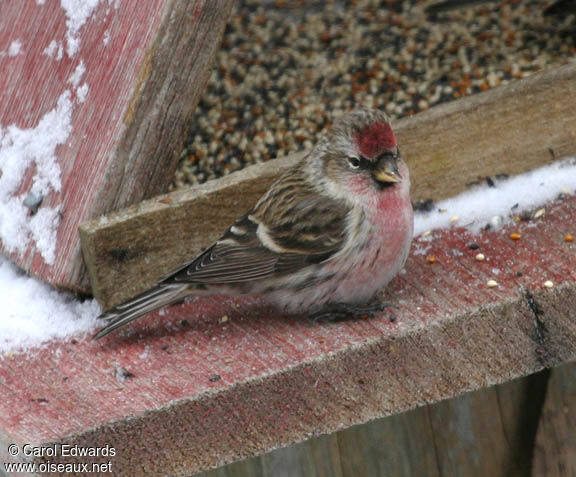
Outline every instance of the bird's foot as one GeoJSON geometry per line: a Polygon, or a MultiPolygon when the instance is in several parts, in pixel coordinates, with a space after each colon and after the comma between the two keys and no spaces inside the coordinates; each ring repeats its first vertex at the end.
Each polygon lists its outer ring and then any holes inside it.
{"type": "Polygon", "coordinates": [[[311,320],[315,324],[319,322],[336,322],[348,319],[363,318],[369,317],[390,307],[397,307],[391,303],[376,302],[365,305],[355,305],[344,303],[333,304],[321,311],[310,315],[311,320]]]}

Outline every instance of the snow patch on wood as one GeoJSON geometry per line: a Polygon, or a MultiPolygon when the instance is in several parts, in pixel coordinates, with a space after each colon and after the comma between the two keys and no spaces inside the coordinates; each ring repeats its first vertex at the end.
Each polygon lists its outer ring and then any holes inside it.
{"type": "Polygon", "coordinates": [[[96,326],[96,317],[101,309],[95,300],[89,300],[82,302],[69,294],[56,291],[39,280],[26,276],[13,265],[0,255],[0,301],[2,305],[2,312],[0,316],[0,354],[17,349],[25,349],[32,346],[36,347],[53,339],[63,339],[86,332],[92,331],[96,326]]]}
{"type": "Polygon", "coordinates": [[[100,2],[102,0],[61,0],[61,6],[65,11],[67,19],[66,22],[67,29],[66,42],[67,42],[66,51],[69,57],[73,58],[79,49],[80,43],[80,39],[78,33],[81,28],[88,20],[100,2]]]}
{"type": "Polygon", "coordinates": [[[24,253],[31,238],[37,238],[36,245],[44,260],[50,264],[54,262],[56,241],[55,236],[58,223],[57,207],[31,216],[30,211],[24,204],[27,194],[43,197],[52,192],[59,192],[61,188],[60,168],[55,153],[57,146],[65,143],[72,129],[71,122],[72,108],[71,93],[68,89],[59,98],[55,108],[43,116],[36,127],[22,130],[15,125],[11,125],[4,129],[0,125],[0,169],[2,173],[0,180],[0,239],[8,251],[24,253]],[[37,169],[31,189],[16,195],[27,170],[32,167],[37,169]],[[47,223],[47,218],[50,214],[55,220],[51,223],[47,223]],[[47,227],[42,233],[40,225],[47,227]]]}
{"type": "Polygon", "coordinates": [[[62,60],[63,54],[63,47],[61,42],[57,42],[56,40],[52,40],[48,46],[43,50],[43,54],[58,61],[62,60]]]}
{"type": "Polygon", "coordinates": [[[79,87],[76,91],[76,96],[79,103],[84,103],[86,99],[87,95],[89,91],[89,87],[87,83],[84,83],[83,85],[79,87]]]}
{"type": "MultiPolygon", "coordinates": [[[[0,239],[9,253],[17,252],[23,255],[32,239],[37,250],[47,264],[54,264],[56,249],[56,234],[59,222],[60,205],[39,207],[45,197],[52,193],[58,193],[61,189],[61,171],[56,152],[56,147],[66,143],[72,131],[72,115],[75,103],[73,99],[71,90],[65,90],[58,99],[56,107],[44,115],[34,128],[22,129],[13,124],[6,127],[0,126],[0,239]],[[26,173],[31,167],[36,171],[31,186],[25,190],[20,190],[26,173]]],[[[85,101],[89,88],[87,84],[77,87],[85,71],[85,64],[81,61],[68,81],[76,88],[76,101],[80,103],[85,101]]]]}
{"type": "Polygon", "coordinates": [[[489,223],[497,228],[510,222],[513,217],[518,216],[527,211],[537,208],[554,199],[561,194],[576,194],[576,158],[570,158],[550,164],[520,175],[505,179],[488,181],[485,185],[476,187],[455,197],[435,203],[433,212],[416,214],[414,236],[419,235],[427,231],[455,226],[465,226],[474,232],[478,232],[489,223]]]}
{"type": "Polygon", "coordinates": [[[8,50],[8,56],[13,57],[19,55],[22,51],[22,42],[19,40],[15,40],[11,42],[11,43],[8,50]]]}
{"type": "Polygon", "coordinates": [[[74,88],[77,88],[81,79],[84,74],[86,70],[85,66],[83,61],[80,61],[80,62],[77,66],[74,72],[69,79],[68,82],[72,84],[74,88]]]}

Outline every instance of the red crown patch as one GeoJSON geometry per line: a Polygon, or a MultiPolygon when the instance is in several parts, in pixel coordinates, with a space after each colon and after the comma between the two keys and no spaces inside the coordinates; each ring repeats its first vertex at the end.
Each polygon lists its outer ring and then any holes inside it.
{"type": "Polygon", "coordinates": [[[368,158],[376,156],[385,150],[394,148],[397,144],[396,138],[392,129],[389,123],[375,122],[363,128],[354,138],[360,154],[368,158]]]}

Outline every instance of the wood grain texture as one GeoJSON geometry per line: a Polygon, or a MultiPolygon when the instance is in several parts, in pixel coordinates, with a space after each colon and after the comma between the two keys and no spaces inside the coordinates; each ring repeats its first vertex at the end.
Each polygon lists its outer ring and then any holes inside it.
{"type": "MultiPolygon", "coordinates": [[[[535,432],[543,400],[537,398],[535,391],[545,392],[548,369],[536,374],[473,392],[386,418],[378,419],[325,436],[318,437],[259,457],[245,460],[215,470],[202,473],[200,477],[276,477],[274,472],[263,469],[263,464],[271,455],[276,461],[288,462],[283,468],[297,468],[291,477],[321,476],[325,477],[388,476],[401,477],[424,476],[435,477],[441,475],[448,477],[487,475],[494,477],[523,477],[531,474],[535,432]],[[312,465],[304,466],[300,461],[312,458],[312,465]],[[313,452],[319,447],[326,452],[319,454],[313,452]],[[326,474],[327,463],[331,463],[326,474]]],[[[560,455],[548,456],[547,460],[559,463],[560,455]]],[[[544,472],[536,472],[531,475],[549,475],[544,472]]]]}
{"type": "MultiPolygon", "coordinates": [[[[77,33],[79,48],[74,56],[63,55],[60,61],[43,53],[52,41],[58,41],[66,51],[67,17],[58,0],[0,2],[0,47],[16,39],[22,42],[23,53],[14,57],[0,54],[0,126],[14,124],[21,128],[34,128],[45,114],[53,109],[59,97],[68,90],[72,99],[72,131],[65,143],[55,149],[61,171],[62,189],[45,197],[41,207],[60,207],[61,217],[57,235],[56,258],[53,265],[47,265],[32,245],[22,256],[14,252],[10,258],[31,274],[58,286],[88,292],[89,285],[81,254],[77,228],[82,221],[165,191],[170,182],[186,137],[191,116],[209,75],[213,58],[230,11],[232,0],[147,0],[140,2],[100,2],[77,33]],[[73,73],[81,63],[86,69],[81,81],[89,86],[86,102],[81,102],[70,82],[73,73]]],[[[18,193],[26,193],[36,170],[32,167],[27,172],[18,193]]]]}
{"type": "Polygon", "coordinates": [[[541,381],[539,373],[527,377],[459,396],[455,398],[416,409],[412,411],[352,427],[336,434],[338,441],[348,444],[340,447],[340,459],[346,467],[345,477],[357,475],[388,475],[398,477],[419,475],[451,477],[485,475],[496,477],[518,477],[530,475],[530,458],[534,443],[529,426],[537,424],[539,416],[526,401],[531,398],[526,392],[534,389],[534,383],[541,381]],[[505,397],[506,402],[503,409],[501,396],[505,397]],[[514,408],[514,417],[508,411],[514,408]],[[518,434],[510,434],[511,428],[518,434]],[[523,437],[531,434],[532,439],[523,437]]]}
{"type": "Polygon", "coordinates": [[[263,470],[260,456],[255,458],[247,459],[236,463],[213,470],[204,472],[196,475],[198,477],[248,477],[246,476],[254,477],[267,477],[263,470]]]}
{"type": "Polygon", "coordinates": [[[276,450],[262,456],[260,459],[263,471],[263,475],[267,476],[290,477],[300,475],[314,477],[342,477],[341,463],[338,458],[338,442],[335,435],[326,435],[315,439],[309,443],[302,443],[283,449],[276,450]]]}
{"type": "MultiPolygon", "coordinates": [[[[198,477],[298,477],[342,477],[350,474],[342,474],[342,458],[339,450],[338,433],[328,435],[324,435],[292,446],[275,450],[256,458],[248,459],[217,469],[198,474],[198,477]]],[[[364,475],[359,472],[352,475],[364,475]]]]}
{"type": "MultiPolygon", "coordinates": [[[[404,273],[395,278],[381,298],[397,305],[393,322],[387,313],[371,318],[313,325],[305,318],[279,315],[256,298],[202,297],[143,318],[102,341],[92,342],[88,336],[73,342],[58,342],[31,353],[15,353],[0,360],[0,381],[5,390],[0,406],[0,450],[8,440],[36,443],[59,442],[90,446],[110,445],[120,450],[113,464],[118,475],[188,475],[293,444],[313,437],[503,382],[576,359],[576,323],[573,318],[576,301],[576,245],[562,239],[576,224],[576,196],[547,204],[545,215],[537,221],[512,225],[523,237],[518,241],[509,240],[510,228],[473,235],[462,228],[439,231],[415,242],[404,273]],[[479,263],[468,244],[475,241],[488,260],[479,263]],[[122,383],[114,375],[120,365],[134,375],[122,383]],[[496,271],[499,287],[487,289],[486,282],[496,271]],[[527,289],[532,293],[538,313],[525,297],[527,289]],[[426,259],[427,252],[439,259],[432,265],[426,259]],[[551,290],[542,285],[547,279],[556,284],[551,290]]],[[[494,395],[451,406],[458,418],[450,439],[460,438],[464,422],[474,409],[482,409],[481,417],[498,404],[494,395]]],[[[494,424],[484,419],[473,427],[474,436],[479,437],[494,424]]],[[[313,460],[308,450],[293,451],[304,468],[313,460]]],[[[483,456],[492,451],[500,464],[504,461],[491,442],[484,441],[483,456]]],[[[500,443],[504,432],[514,431],[513,425],[496,424],[500,443]]],[[[429,419],[437,427],[444,426],[444,410],[429,419]]],[[[462,441],[454,454],[459,461],[470,445],[462,441]]],[[[455,469],[455,463],[444,462],[443,469],[455,469]]],[[[448,439],[438,444],[450,448],[448,439]]]]}
{"type": "Polygon", "coordinates": [[[536,437],[536,443],[532,463],[532,475],[536,476],[559,477],[567,477],[576,475],[576,364],[572,363],[551,370],[549,384],[536,437]]]}
{"type": "Polygon", "coordinates": [[[521,477],[532,474],[532,458],[535,450],[536,434],[544,405],[551,369],[545,369],[540,372],[521,379],[517,379],[499,386],[495,387],[497,398],[498,408],[489,418],[498,419],[501,423],[507,448],[507,456],[505,465],[501,470],[501,474],[512,477],[521,477]]]}
{"type": "Polygon", "coordinates": [[[458,399],[444,401],[436,406],[432,406],[428,409],[436,453],[439,476],[475,475],[506,476],[511,474],[507,468],[509,451],[502,425],[497,409],[496,393],[492,388],[491,392],[470,393],[458,399]]]}
{"type": "Polygon", "coordinates": [[[343,476],[350,477],[357,475],[408,477],[418,475],[425,475],[431,477],[438,477],[437,457],[434,445],[434,436],[428,417],[429,409],[425,406],[410,412],[371,421],[365,424],[346,429],[336,434],[339,447],[341,464],[343,469],[343,476]]]}
{"type": "MultiPolygon", "coordinates": [[[[508,84],[490,91],[439,106],[397,123],[396,127],[401,148],[411,167],[414,199],[432,198],[438,200],[460,192],[469,184],[488,175],[521,173],[552,161],[549,150],[553,150],[557,157],[576,154],[576,65],[568,65],[508,84]]],[[[80,231],[93,292],[104,308],[108,308],[150,287],[161,277],[193,257],[214,240],[236,219],[249,209],[278,175],[292,165],[300,155],[254,166],[216,181],[155,198],[131,208],[82,224],[80,231]]]]}

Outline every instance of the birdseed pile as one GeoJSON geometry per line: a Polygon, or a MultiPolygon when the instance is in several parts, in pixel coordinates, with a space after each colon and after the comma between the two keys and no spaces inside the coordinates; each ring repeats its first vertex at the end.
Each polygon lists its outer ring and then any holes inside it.
{"type": "Polygon", "coordinates": [[[189,141],[181,158],[173,187],[204,182],[252,164],[311,147],[318,135],[339,115],[362,105],[386,110],[393,119],[414,114],[432,106],[527,76],[537,71],[576,60],[576,23],[574,16],[546,17],[541,12],[551,1],[507,0],[440,13],[433,20],[425,9],[432,1],[356,0],[341,1],[289,0],[242,0],[237,2],[226,32],[206,91],[197,108],[189,141]]]}

